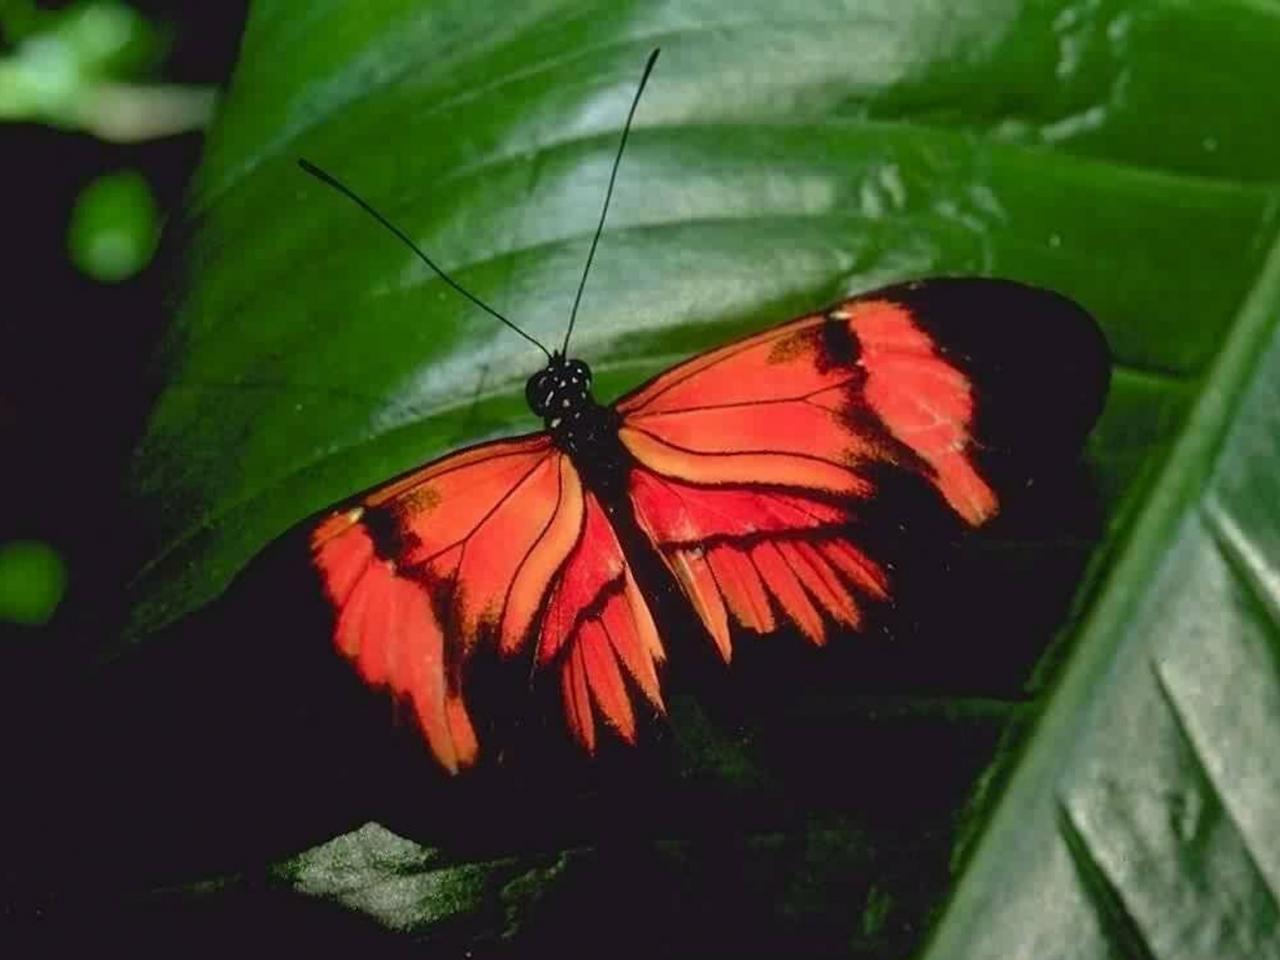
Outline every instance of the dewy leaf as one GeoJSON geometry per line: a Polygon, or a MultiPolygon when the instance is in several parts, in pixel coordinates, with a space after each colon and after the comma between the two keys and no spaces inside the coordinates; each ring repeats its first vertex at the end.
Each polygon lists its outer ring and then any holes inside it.
{"type": "MultiPolygon", "coordinates": [[[[1098,316],[1117,359],[1112,395],[1086,454],[1108,521],[1073,622],[1063,628],[1066,663],[1047,673],[1048,712],[1016,761],[957,883],[929,956],[1265,956],[1275,948],[1275,785],[1264,758],[1275,753],[1276,436],[1265,392],[1276,379],[1276,234],[1280,219],[1280,119],[1271,90],[1280,56],[1280,12],[1261,2],[825,0],[733,3],[545,0],[494,8],[462,0],[253,4],[236,75],[198,179],[187,290],[161,360],[165,378],[132,474],[146,553],[134,585],[134,642],[214,599],[262,546],[315,510],[474,438],[534,427],[520,396],[539,354],[452,294],[391,239],[294,166],[303,155],[357,187],[477,293],[548,341],[562,331],[628,100],[649,49],[664,50],[641,107],[575,337],[606,399],[676,359],[874,284],[933,274],[997,274],[1065,291],[1098,316]]],[[[698,753],[670,815],[643,818],[651,843],[517,869],[488,850],[451,915],[428,893],[389,920],[360,897],[402,870],[445,877],[457,864],[431,851],[358,859],[338,883],[316,873],[346,846],[291,861],[275,878],[300,895],[337,901],[398,928],[460,950],[487,938],[548,946],[585,915],[600,935],[636,920],[619,905],[644,901],[642,944],[657,950],[694,924],[687,946],[745,952],[762,944],[895,957],[914,946],[950,882],[933,853],[952,844],[965,793],[990,760],[995,718],[869,713],[862,724],[827,722],[822,757],[857,755],[858,797],[840,793],[840,774],[774,750],[775,778],[721,750],[698,753]],[[805,822],[705,825],[689,809],[748,810],[761,795],[805,822]],[[897,778],[904,754],[951,788],[917,793],[897,778]],[[876,735],[896,724],[912,751],[875,751],[876,735]],[[866,794],[895,798],[873,819],[858,805],[866,794]],[[734,802],[717,808],[700,789],[709,782],[734,802]]]]}

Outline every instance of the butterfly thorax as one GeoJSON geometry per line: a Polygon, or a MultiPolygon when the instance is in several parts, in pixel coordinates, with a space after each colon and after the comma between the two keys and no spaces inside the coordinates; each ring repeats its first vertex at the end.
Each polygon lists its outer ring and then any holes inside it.
{"type": "Polygon", "coordinates": [[[591,392],[592,374],[585,362],[555,354],[544,369],[530,377],[526,385],[526,398],[531,410],[542,419],[554,443],[578,462],[597,460],[613,451],[617,443],[618,418],[615,411],[596,402],[591,392]]]}

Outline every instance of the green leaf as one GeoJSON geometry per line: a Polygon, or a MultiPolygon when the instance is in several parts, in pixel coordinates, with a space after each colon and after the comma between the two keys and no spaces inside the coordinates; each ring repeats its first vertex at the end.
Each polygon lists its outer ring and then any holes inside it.
{"type": "Polygon", "coordinates": [[[1041,957],[1051,945],[1071,944],[1063,956],[1102,957],[1115,948],[1127,956],[1245,958],[1280,955],[1280,839],[1280,772],[1270,760],[1280,749],[1280,541],[1277,514],[1280,412],[1280,247],[1278,242],[1234,326],[1103,590],[1097,598],[1073,655],[926,957],[1041,957]]]}
{"type": "Polygon", "coordinates": [[[1047,714],[1008,766],[987,767],[1008,708],[852,706],[825,720],[831,751],[857,750],[867,792],[898,799],[897,819],[793,785],[802,765],[759,764],[759,742],[699,753],[696,709],[677,717],[692,798],[766,804],[765,823],[731,818],[727,836],[704,840],[697,817],[659,817],[639,848],[573,844],[538,861],[514,848],[496,857],[422,850],[350,856],[387,838],[364,832],[281,865],[272,882],[358,910],[413,936],[466,948],[475,943],[557,944],[585,912],[596,931],[627,920],[604,892],[645,899],[652,922],[638,942],[719,945],[745,952],[763,943],[893,957],[912,947],[950,888],[933,956],[1265,955],[1273,950],[1277,849],[1261,830],[1272,792],[1261,760],[1280,720],[1273,679],[1275,451],[1265,398],[1280,304],[1272,249],[1280,220],[1280,126],[1269,90],[1280,51],[1280,13],[1263,3],[977,1],[961,6],[931,2],[582,4],[544,0],[495,13],[466,2],[295,5],[263,0],[252,8],[239,67],[198,179],[190,286],[163,356],[166,379],[138,452],[133,480],[148,554],[135,582],[134,641],[215,599],[254,553],[311,512],[473,438],[531,428],[520,394],[539,354],[457,297],[351,206],[299,173],[293,159],[304,155],[354,185],[477,293],[547,342],[562,331],[627,104],[650,47],[664,52],[642,103],[575,339],[607,398],[677,358],[854,291],[918,275],[979,273],[1011,277],[1067,292],[1098,316],[1117,358],[1112,397],[1087,452],[1107,524],[1052,664],[1040,671],[1047,714]],[[956,878],[944,865],[976,783],[974,809],[995,811],[956,878]],[[893,778],[903,745],[938,777],[924,799],[893,778]],[[344,881],[315,879],[336,855],[354,865],[344,881]],[[358,891],[380,889],[402,898],[393,916],[358,891]],[[1224,933],[1195,947],[1194,915],[1224,933]],[[806,811],[800,824],[775,819],[786,809],[806,811]]]}

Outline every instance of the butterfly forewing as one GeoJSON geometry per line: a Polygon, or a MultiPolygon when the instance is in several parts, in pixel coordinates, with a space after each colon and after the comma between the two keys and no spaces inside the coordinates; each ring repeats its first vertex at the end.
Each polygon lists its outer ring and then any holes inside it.
{"type": "Polygon", "coordinates": [[[619,402],[623,440],[641,462],[669,475],[714,482],[767,482],[866,496],[870,488],[859,475],[870,463],[883,462],[928,473],[949,503],[971,523],[979,523],[996,511],[995,496],[967,457],[974,406],[973,386],[964,373],[945,359],[909,309],[888,296],[872,295],[847,301],[827,311],[802,318],[677,366],[619,402]],[[787,458],[781,469],[762,467],[762,460],[787,458]]]}
{"type": "Polygon", "coordinates": [[[556,534],[566,519],[576,529],[582,519],[573,515],[576,475],[544,434],[478,446],[433,463],[365,496],[358,504],[327,517],[312,534],[313,560],[336,612],[334,641],[370,685],[383,686],[410,702],[432,752],[448,770],[473,762],[478,748],[460,682],[466,659],[482,638],[496,638],[501,630],[522,640],[536,613],[548,578],[568,554],[573,542],[556,534]]]}

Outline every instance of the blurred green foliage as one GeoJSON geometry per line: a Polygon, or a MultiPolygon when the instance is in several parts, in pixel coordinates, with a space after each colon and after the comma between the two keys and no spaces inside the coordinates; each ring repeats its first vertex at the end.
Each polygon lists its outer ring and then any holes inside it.
{"type": "MultiPolygon", "coordinates": [[[[0,35],[5,43],[0,61],[0,122],[35,122],[88,132],[107,140],[132,141],[169,136],[206,125],[215,98],[211,89],[151,83],[170,46],[169,33],[120,0],[83,0],[60,9],[44,10],[29,0],[11,0],[0,7],[0,35]]],[[[88,275],[105,282],[117,282],[141,271],[154,252],[158,231],[156,205],[144,180],[137,173],[106,176],[91,184],[77,200],[69,230],[68,244],[73,262],[88,275]]]]}
{"type": "Polygon", "coordinates": [[[26,0],[14,0],[0,9],[0,23],[9,52],[0,62],[0,120],[37,120],[57,125],[79,126],[85,123],[86,101],[92,100],[96,86],[105,81],[116,81],[143,77],[156,66],[168,46],[164,34],[129,5],[111,0],[89,0],[58,10],[42,10],[26,0]]]}

